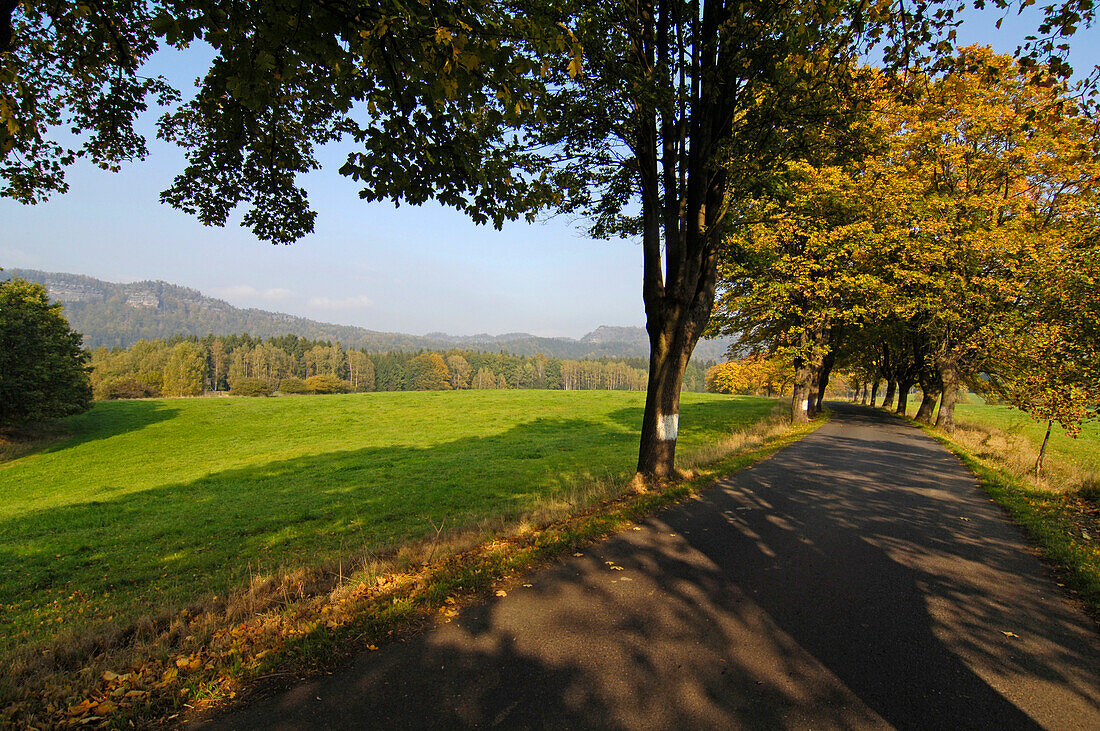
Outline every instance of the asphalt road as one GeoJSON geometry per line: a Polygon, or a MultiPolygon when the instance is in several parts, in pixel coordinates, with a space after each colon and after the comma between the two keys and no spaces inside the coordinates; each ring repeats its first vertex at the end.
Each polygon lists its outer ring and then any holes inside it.
{"type": "Polygon", "coordinates": [[[507,596],[468,610],[418,637],[361,655],[344,670],[215,718],[213,728],[557,727],[562,728],[1029,728],[1100,729],[1100,638],[1095,624],[1067,600],[1047,570],[959,461],[918,430],[877,412],[837,404],[832,421],[805,439],[689,501],[552,568],[523,577],[507,587],[507,596]]]}

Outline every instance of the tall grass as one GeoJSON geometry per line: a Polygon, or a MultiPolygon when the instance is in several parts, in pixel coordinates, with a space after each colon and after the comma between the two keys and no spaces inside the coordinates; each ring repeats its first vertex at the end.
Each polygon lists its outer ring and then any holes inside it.
{"type": "Polygon", "coordinates": [[[1073,493],[1100,485],[1100,424],[1093,422],[1085,423],[1079,435],[1074,438],[1056,423],[1052,427],[1041,480],[1035,480],[1034,469],[1046,430],[1046,423],[1037,421],[1020,411],[1008,406],[985,404],[962,404],[957,407],[958,428],[951,438],[976,457],[988,461],[1015,478],[1044,489],[1062,493],[1073,493]]]}

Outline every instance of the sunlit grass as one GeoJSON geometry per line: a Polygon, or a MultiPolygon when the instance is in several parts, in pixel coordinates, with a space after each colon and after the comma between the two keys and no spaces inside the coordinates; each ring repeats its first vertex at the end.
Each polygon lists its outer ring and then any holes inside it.
{"type": "MultiPolygon", "coordinates": [[[[644,394],[621,392],[470,391],[443,393],[386,393],[268,399],[179,399],[104,403],[63,425],[72,436],[0,465],[0,653],[106,628],[117,628],[247,586],[255,575],[333,562],[350,555],[380,554],[443,532],[468,531],[484,523],[521,516],[544,505],[599,498],[598,490],[579,491],[578,485],[623,485],[633,469],[644,394]]],[[[684,393],[680,450],[686,456],[768,416],[775,404],[772,400],[684,393]]]]}

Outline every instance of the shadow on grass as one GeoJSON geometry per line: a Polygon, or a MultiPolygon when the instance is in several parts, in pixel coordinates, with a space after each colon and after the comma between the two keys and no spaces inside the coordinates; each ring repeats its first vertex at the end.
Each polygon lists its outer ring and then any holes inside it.
{"type": "Polygon", "coordinates": [[[58,452],[90,442],[140,430],[153,424],[174,418],[178,410],[169,406],[160,400],[129,400],[110,402],[98,402],[88,411],[82,414],[45,423],[19,436],[23,444],[16,444],[10,459],[17,459],[37,454],[58,452]]]}
{"type": "MultiPolygon", "coordinates": [[[[325,453],[215,473],[194,481],[30,512],[0,523],[0,604],[24,607],[0,620],[0,635],[22,635],[37,610],[65,612],[65,602],[53,602],[80,589],[86,615],[92,615],[104,592],[111,592],[114,611],[133,615],[240,586],[253,573],[269,572],[282,566],[313,566],[341,556],[375,553],[435,534],[433,525],[444,524],[448,531],[527,512],[543,498],[567,498],[571,486],[589,476],[627,478],[635,436],[607,424],[573,419],[536,419],[495,436],[465,438],[427,448],[383,447],[325,453]],[[607,454],[622,455],[615,464],[608,464],[607,454]]],[[[111,422],[115,429],[136,428],[171,411],[138,402],[125,405],[111,422]]],[[[104,427],[93,438],[106,436],[104,427]]]]}

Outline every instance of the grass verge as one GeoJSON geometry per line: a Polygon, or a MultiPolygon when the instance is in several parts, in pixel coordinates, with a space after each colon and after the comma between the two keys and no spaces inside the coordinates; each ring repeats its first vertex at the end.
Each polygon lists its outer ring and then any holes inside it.
{"type": "Polygon", "coordinates": [[[350,646],[369,647],[397,633],[413,630],[440,612],[453,612],[457,604],[482,594],[508,574],[558,556],[695,491],[714,478],[763,458],[817,426],[792,431],[773,418],[720,441],[701,444],[683,463],[690,475],[688,480],[640,495],[630,493],[624,476],[577,479],[568,486],[569,500],[561,500],[561,491],[519,516],[444,533],[442,522],[432,534],[391,551],[338,558],[305,568],[250,576],[245,586],[166,615],[145,618],[92,651],[78,651],[70,659],[56,653],[39,668],[28,667],[21,677],[17,696],[0,714],[0,724],[52,726],[82,724],[124,726],[180,721],[269,678],[304,673],[333,661],[350,646]]]}

